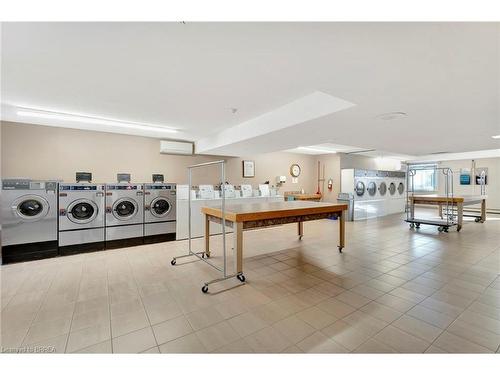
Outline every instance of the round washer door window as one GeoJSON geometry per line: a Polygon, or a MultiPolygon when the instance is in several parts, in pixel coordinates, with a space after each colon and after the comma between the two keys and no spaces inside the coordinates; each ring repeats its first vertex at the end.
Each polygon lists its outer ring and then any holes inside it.
{"type": "Polygon", "coordinates": [[[90,222],[96,218],[98,211],[98,206],[93,202],[85,199],[81,199],[71,203],[67,210],[68,214],[68,218],[73,222],[79,224],[85,224],[90,222]]]}
{"type": "Polygon", "coordinates": [[[152,215],[159,218],[164,217],[169,213],[171,209],[171,205],[169,201],[165,198],[161,197],[156,197],[151,203],[151,211],[152,215]]]}
{"type": "Polygon", "coordinates": [[[365,184],[363,182],[359,181],[356,184],[355,189],[355,193],[356,191],[357,196],[363,196],[365,191],[365,184]]]}
{"type": "Polygon", "coordinates": [[[400,195],[404,193],[404,184],[401,182],[400,182],[397,189],[400,195]]]}
{"type": "Polygon", "coordinates": [[[113,214],[117,219],[122,220],[127,220],[131,218],[137,214],[137,203],[133,199],[127,198],[117,200],[113,206],[113,214]]]}
{"type": "Polygon", "coordinates": [[[385,196],[387,189],[386,183],[385,182],[381,182],[379,186],[379,191],[381,195],[381,196],[385,196]]]}
{"type": "Polygon", "coordinates": [[[372,181],[368,185],[367,190],[370,196],[374,196],[376,193],[377,188],[376,187],[376,183],[372,181]]]}
{"type": "Polygon", "coordinates": [[[20,218],[24,221],[30,222],[39,220],[47,215],[49,209],[49,205],[47,201],[43,198],[39,196],[33,195],[27,195],[17,198],[13,203],[12,208],[15,215],[20,218]]]}
{"type": "Polygon", "coordinates": [[[396,191],[396,187],[394,183],[392,181],[389,186],[389,189],[390,195],[394,195],[396,191]]]}

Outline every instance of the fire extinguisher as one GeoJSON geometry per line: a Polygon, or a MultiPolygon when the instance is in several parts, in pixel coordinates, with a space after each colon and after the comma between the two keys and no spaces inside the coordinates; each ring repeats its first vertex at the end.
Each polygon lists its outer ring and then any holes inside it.
{"type": "Polygon", "coordinates": [[[330,178],[328,181],[328,190],[331,191],[332,191],[333,185],[333,180],[330,178]]]}

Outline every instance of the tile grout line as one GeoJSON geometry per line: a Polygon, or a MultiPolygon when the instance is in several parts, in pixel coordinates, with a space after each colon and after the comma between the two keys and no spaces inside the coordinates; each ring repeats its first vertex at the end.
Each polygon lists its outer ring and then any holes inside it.
{"type": "Polygon", "coordinates": [[[85,256],[83,259],[81,272],[80,276],[80,280],[78,286],[78,290],[76,296],[75,304],[72,315],[69,328],[68,337],[67,335],[65,346],[64,353],[66,353],[68,344],[69,342],[69,338],[71,334],[71,330],[76,309],[76,305],[78,298],[78,296],[80,292],[82,279],[83,279],[83,270],[85,262],[85,256]]]}

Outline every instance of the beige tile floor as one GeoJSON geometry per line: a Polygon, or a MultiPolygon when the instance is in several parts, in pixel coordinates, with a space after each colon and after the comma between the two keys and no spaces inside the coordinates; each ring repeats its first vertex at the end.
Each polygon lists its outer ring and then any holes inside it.
{"type": "MultiPolygon", "coordinates": [[[[218,273],[206,264],[188,259],[179,260],[176,267],[170,265],[171,256],[186,253],[186,241],[166,243],[92,253],[10,265],[1,267],[1,344],[4,351],[14,348],[50,347],[56,352],[108,353],[112,352],[153,353],[258,352],[315,353],[408,353],[441,352],[498,353],[500,344],[500,218],[488,220],[485,224],[467,222],[461,232],[438,233],[435,227],[423,227],[418,232],[410,230],[399,215],[363,222],[347,223],[347,245],[342,255],[337,252],[337,222],[328,220],[306,223],[304,240],[298,241],[295,226],[291,225],[245,232],[245,272],[247,283],[242,285],[234,279],[210,287],[210,294],[201,294],[202,282],[217,277],[218,273]]],[[[213,261],[221,265],[221,237],[213,237],[213,261]]],[[[203,241],[195,239],[194,246],[199,249],[203,241]]]]}

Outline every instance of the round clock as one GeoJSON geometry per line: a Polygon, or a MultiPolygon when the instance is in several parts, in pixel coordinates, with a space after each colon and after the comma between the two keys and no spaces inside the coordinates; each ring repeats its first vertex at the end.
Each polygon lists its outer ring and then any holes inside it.
{"type": "Polygon", "coordinates": [[[299,165],[297,164],[292,164],[290,168],[290,173],[292,177],[299,177],[300,173],[301,173],[301,169],[299,165]]]}

